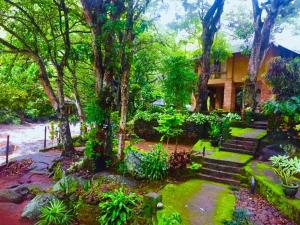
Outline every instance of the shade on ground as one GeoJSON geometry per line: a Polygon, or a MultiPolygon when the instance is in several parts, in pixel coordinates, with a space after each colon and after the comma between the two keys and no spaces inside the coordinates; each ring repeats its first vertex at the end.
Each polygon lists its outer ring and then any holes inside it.
{"type": "Polygon", "coordinates": [[[245,164],[250,161],[253,157],[253,156],[245,154],[234,153],[232,152],[218,151],[220,152],[216,152],[210,155],[206,156],[206,158],[220,160],[234,162],[245,164]]]}
{"type": "Polygon", "coordinates": [[[222,225],[224,220],[230,220],[235,206],[235,196],[230,192],[229,186],[217,183],[199,180],[190,180],[180,184],[169,184],[162,190],[164,209],[159,211],[158,216],[159,222],[163,220],[163,217],[169,216],[173,213],[176,212],[180,213],[184,225],[222,225]]]}
{"type": "Polygon", "coordinates": [[[245,128],[231,127],[231,135],[235,137],[240,137],[256,139],[261,139],[267,135],[267,131],[263,129],[245,128]]]}

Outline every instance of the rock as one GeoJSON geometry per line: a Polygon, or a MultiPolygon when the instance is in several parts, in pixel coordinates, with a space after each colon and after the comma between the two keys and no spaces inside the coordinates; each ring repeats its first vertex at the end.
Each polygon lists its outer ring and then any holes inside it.
{"type": "Polygon", "coordinates": [[[138,186],[138,184],[136,180],[132,179],[119,175],[112,174],[109,172],[101,172],[99,173],[98,173],[93,176],[93,180],[94,180],[100,177],[104,177],[109,181],[116,182],[127,186],[131,188],[134,188],[138,186]]]}
{"type": "Polygon", "coordinates": [[[264,161],[270,160],[269,159],[270,157],[280,155],[285,155],[286,153],[277,145],[269,145],[265,147],[261,150],[260,155],[258,159],[264,161]]]}
{"type": "Polygon", "coordinates": [[[158,206],[162,206],[162,195],[159,193],[152,192],[147,194],[144,197],[144,212],[146,216],[150,218],[156,213],[158,206]]]}
{"type": "Polygon", "coordinates": [[[139,178],[143,178],[145,177],[142,170],[141,165],[142,158],[144,157],[142,153],[134,151],[130,151],[126,156],[125,161],[126,166],[129,173],[134,176],[139,178]]]}
{"type": "MultiPolygon", "coordinates": [[[[4,144],[0,144],[0,156],[5,156],[6,154],[6,143],[4,144]]],[[[14,145],[9,145],[9,155],[13,153],[15,151],[17,147],[14,145]]]]}
{"type": "Polygon", "coordinates": [[[31,201],[24,209],[21,216],[23,217],[21,218],[27,218],[31,220],[35,220],[39,218],[40,214],[40,209],[48,204],[48,203],[56,198],[54,195],[50,194],[42,194],[44,195],[39,195],[37,196],[33,199],[31,201]]]}
{"type": "Polygon", "coordinates": [[[0,202],[4,202],[21,203],[23,200],[23,196],[19,194],[12,189],[6,189],[4,190],[0,190],[0,202]]]}
{"type": "Polygon", "coordinates": [[[157,205],[157,209],[162,209],[163,207],[163,203],[161,202],[160,201],[157,205]]]}

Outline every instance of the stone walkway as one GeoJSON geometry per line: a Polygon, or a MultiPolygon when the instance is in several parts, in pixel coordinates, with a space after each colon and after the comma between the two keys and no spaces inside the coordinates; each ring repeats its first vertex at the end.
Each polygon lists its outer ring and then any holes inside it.
{"type": "Polygon", "coordinates": [[[176,184],[169,184],[161,191],[163,198],[164,210],[159,211],[158,218],[177,212],[181,215],[183,225],[221,225],[221,221],[228,220],[227,216],[230,215],[231,216],[235,206],[235,202],[228,199],[229,204],[224,207],[221,205],[222,209],[222,213],[218,207],[221,199],[224,201],[223,197],[228,198],[234,199],[234,197],[230,190],[228,185],[221,184],[207,181],[199,180],[190,180],[184,183],[176,184]]]}

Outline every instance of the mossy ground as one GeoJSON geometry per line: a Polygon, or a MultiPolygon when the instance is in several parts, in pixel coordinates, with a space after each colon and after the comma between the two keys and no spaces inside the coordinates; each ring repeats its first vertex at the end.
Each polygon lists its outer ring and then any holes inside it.
{"type": "MultiPolygon", "coordinates": [[[[285,196],[281,186],[280,181],[277,176],[273,173],[272,166],[268,164],[259,162],[253,162],[244,168],[247,177],[249,181],[253,175],[256,181],[256,191],[262,195],[273,205],[280,211],[285,215],[292,220],[297,224],[300,224],[300,199],[290,199],[285,196]]],[[[300,183],[299,179],[294,179],[300,183]]]]}
{"type": "MultiPolygon", "coordinates": [[[[170,215],[175,212],[181,213],[182,220],[184,225],[188,225],[191,224],[191,218],[199,216],[199,214],[195,215],[189,211],[187,205],[196,198],[198,194],[201,194],[203,184],[216,185],[222,188],[221,192],[217,194],[217,198],[216,203],[211,203],[215,205],[215,210],[214,208],[211,224],[217,225],[221,225],[223,220],[230,220],[235,206],[235,199],[234,195],[230,192],[229,186],[206,181],[198,180],[190,180],[180,184],[169,184],[161,191],[163,198],[164,209],[158,212],[158,221],[162,220],[163,215],[170,215]]],[[[208,200],[209,200],[209,196],[206,196],[208,200]]]]}
{"type": "Polygon", "coordinates": [[[259,140],[263,138],[267,135],[267,131],[266,130],[262,130],[251,128],[247,128],[231,127],[231,135],[235,137],[241,137],[245,136],[256,139],[260,139],[259,140]]]}
{"type": "Polygon", "coordinates": [[[220,160],[229,161],[240,163],[246,163],[250,161],[253,157],[250,155],[236,153],[221,151],[219,152],[215,152],[214,154],[207,156],[207,158],[220,160]]]}
{"type": "Polygon", "coordinates": [[[193,146],[192,150],[198,152],[198,151],[202,151],[205,146],[206,152],[215,152],[219,151],[219,147],[213,147],[211,144],[210,140],[202,139],[201,139],[193,146]]]}

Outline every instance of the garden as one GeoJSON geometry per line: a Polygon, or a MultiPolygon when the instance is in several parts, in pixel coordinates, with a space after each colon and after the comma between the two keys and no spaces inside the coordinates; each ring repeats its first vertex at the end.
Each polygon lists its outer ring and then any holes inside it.
{"type": "Polygon", "coordinates": [[[0,3],[0,225],[7,225],[192,225],[295,225],[300,223],[300,54],[271,43],[271,35],[275,36],[284,25],[297,26],[300,9],[297,1],[237,1],[239,8],[224,0],[204,1],[184,1],[128,0],[124,1],[66,0],[5,0],[0,3]],[[164,27],[161,16],[175,10],[173,3],[183,11],[164,27]],[[234,82],[234,72],[243,63],[248,66],[242,81],[234,82]],[[233,51],[233,40],[240,42],[239,51],[233,51]],[[246,60],[234,67],[236,56],[246,60]],[[280,53],[269,58],[273,48],[280,53]],[[245,3],[250,9],[242,11],[245,3]]]}

